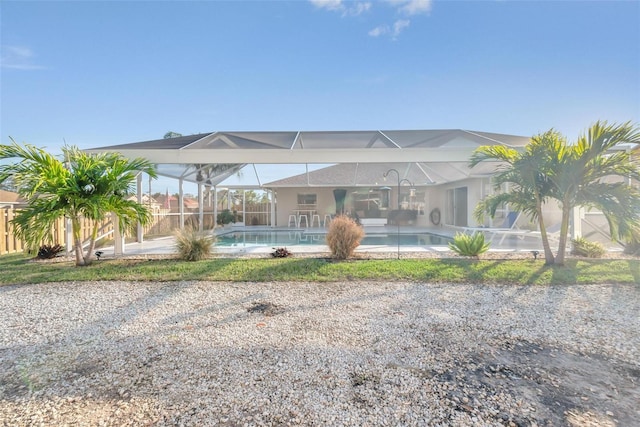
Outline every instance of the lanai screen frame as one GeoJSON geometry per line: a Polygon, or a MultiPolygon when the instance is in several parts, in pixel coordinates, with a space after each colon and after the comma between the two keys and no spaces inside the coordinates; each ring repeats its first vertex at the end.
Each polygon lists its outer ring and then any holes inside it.
{"type": "MultiPolygon", "coordinates": [[[[375,130],[353,131],[282,131],[214,132],[88,149],[88,153],[117,152],[127,158],[144,158],[157,165],[183,165],[183,172],[176,175],[160,174],[179,179],[182,194],[182,181],[197,183],[201,216],[202,212],[202,188],[204,183],[196,178],[199,170],[217,165],[226,165],[222,172],[208,177],[207,184],[215,188],[220,185],[231,188],[223,182],[248,164],[305,164],[378,163],[429,163],[466,165],[473,151],[481,145],[501,145],[521,150],[529,141],[528,137],[513,135],[453,129],[439,130],[375,130]],[[202,165],[199,169],[193,165],[202,165]]],[[[467,177],[488,177],[496,165],[471,173],[467,177]]],[[[138,197],[142,194],[141,177],[138,183],[138,197]]],[[[265,189],[260,181],[258,186],[245,187],[265,189]]],[[[430,183],[442,185],[445,181],[430,183]]],[[[140,231],[137,239],[142,240],[140,231]]]]}
{"type": "Polygon", "coordinates": [[[350,163],[467,163],[474,149],[482,145],[502,145],[521,150],[529,141],[529,137],[454,129],[450,130],[393,130],[345,131],[288,131],[216,132],[86,149],[88,153],[117,152],[128,158],[144,158],[158,165],[185,165],[185,171],[190,168],[192,172],[167,175],[196,183],[194,165],[232,165],[231,169],[225,169],[223,174],[211,178],[211,185],[216,185],[247,164],[327,164],[350,163]]]}

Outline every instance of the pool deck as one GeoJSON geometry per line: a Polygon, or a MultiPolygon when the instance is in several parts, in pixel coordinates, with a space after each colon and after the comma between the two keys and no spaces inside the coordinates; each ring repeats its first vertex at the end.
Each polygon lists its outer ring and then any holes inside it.
{"type": "MultiPolygon", "coordinates": [[[[490,234],[491,244],[490,251],[499,252],[521,252],[535,250],[541,250],[542,246],[538,235],[532,234],[508,235],[503,239],[490,234]]],[[[176,253],[174,236],[167,236],[153,239],[146,239],[142,242],[131,242],[125,244],[124,256],[139,255],[167,255],[176,253]]],[[[217,228],[213,234],[219,235],[232,232],[273,231],[301,231],[312,234],[326,233],[326,229],[322,228],[291,229],[287,228],[258,227],[234,227],[230,228],[217,228]]],[[[244,254],[267,254],[273,251],[272,246],[220,246],[215,249],[216,253],[236,256],[244,254]]],[[[418,234],[429,233],[451,238],[459,229],[440,227],[429,228],[423,227],[400,227],[400,234],[418,234]]],[[[399,253],[442,252],[450,251],[446,245],[400,245],[399,253]]],[[[399,250],[397,245],[361,245],[356,249],[356,253],[395,253],[399,250]]],[[[324,253],[329,252],[327,245],[323,244],[314,245],[306,244],[304,245],[286,245],[292,252],[305,253],[324,253]]],[[[395,235],[399,232],[396,226],[375,226],[373,227],[365,227],[365,234],[370,235],[380,234],[395,235]]],[[[114,257],[114,248],[111,246],[102,248],[103,256],[114,257]]]]}

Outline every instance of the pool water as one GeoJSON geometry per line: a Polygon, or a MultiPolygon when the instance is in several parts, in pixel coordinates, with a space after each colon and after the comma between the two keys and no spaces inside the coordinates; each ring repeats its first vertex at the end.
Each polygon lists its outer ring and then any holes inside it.
{"type": "MultiPolygon", "coordinates": [[[[302,245],[325,245],[325,233],[307,233],[303,231],[235,231],[223,234],[217,236],[216,246],[221,247],[238,247],[255,246],[276,247],[302,245]]],[[[401,246],[446,246],[452,239],[429,233],[408,234],[403,233],[399,235],[401,246]]],[[[387,246],[394,246],[398,244],[398,234],[371,234],[365,236],[360,245],[387,246]]]]}

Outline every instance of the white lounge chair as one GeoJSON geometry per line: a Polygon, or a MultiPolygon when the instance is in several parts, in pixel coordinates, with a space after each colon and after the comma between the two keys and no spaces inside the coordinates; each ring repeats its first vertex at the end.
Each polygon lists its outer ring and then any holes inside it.
{"type": "Polygon", "coordinates": [[[485,232],[504,231],[517,230],[517,221],[520,216],[520,212],[510,211],[505,218],[502,224],[498,227],[487,227],[483,226],[479,227],[462,227],[463,232],[472,231],[472,232],[479,231],[485,232]]]}
{"type": "Polygon", "coordinates": [[[463,232],[480,232],[491,233],[490,242],[498,235],[502,236],[498,244],[502,244],[505,238],[510,235],[516,235],[523,236],[529,234],[530,230],[522,230],[518,228],[517,223],[521,213],[516,211],[510,211],[505,218],[502,224],[498,227],[463,227],[463,232]]]}

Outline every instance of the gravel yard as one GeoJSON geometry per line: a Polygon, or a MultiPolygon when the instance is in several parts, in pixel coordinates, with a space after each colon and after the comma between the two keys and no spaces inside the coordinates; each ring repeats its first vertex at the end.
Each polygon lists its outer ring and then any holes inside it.
{"type": "Polygon", "coordinates": [[[450,426],[623,426],[636,425],[640,415],[640,285],[507,286],[435,285],[420,283],[217,283],[201,282],[162,283],[96,282],[8,286],[0,287],[0,426],[142,425],[213,425],[450,426]]]}

